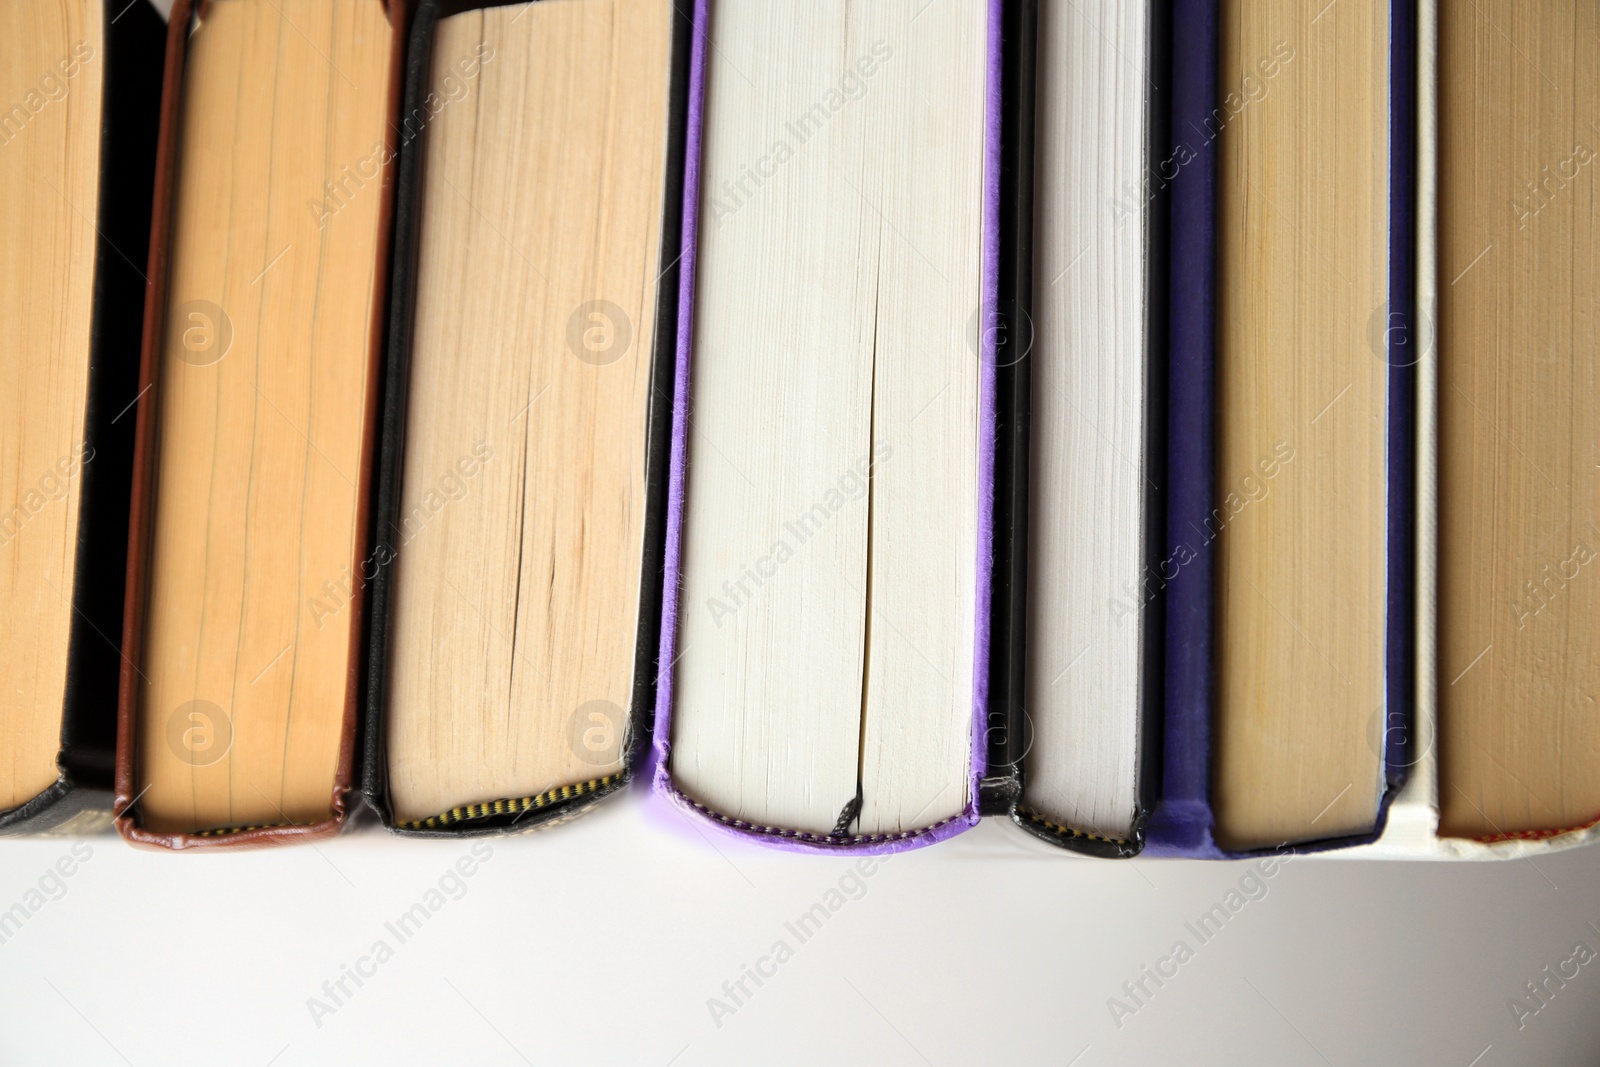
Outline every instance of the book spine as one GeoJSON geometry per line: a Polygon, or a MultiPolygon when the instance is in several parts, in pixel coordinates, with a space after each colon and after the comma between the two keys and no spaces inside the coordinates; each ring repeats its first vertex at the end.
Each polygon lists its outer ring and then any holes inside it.
{"type": "Polygon", "coordinates": [[[1200,856],[1217,854],[1211,839],[1210,774],[1211,697],[1214,681],[1211,627],[1214,579],[1213,535],[1207,526],[1214,495],[1215,436],[1214,407],[1216,129],[1210,124],[1217,94],[1217,0],[1179,0],[1172,6],[1171,145],[1168,154],[1176,166],[1170,186],[1170,257],[1168,302],[1167,509],[1162,573],[1167,575],[1165,591],[1165,649],[1160,794],[1147,829],[1147,848],[1154,855],[1200,856]]]}
{"type": "Polygon", "coordinates": [[[980,787],[980,810],[984,815],[1009,815],[1021,797],[1022,763],[1031,731],[1026,709],[1026,651],[1029,454],[1031,399],[1033,213],[1037,0],[1018,0],[1009,5],[1004,18],[998,282],[995,330],[1000,349],[995,360],[997,433],[995,450],[994,539],[991,617],[990,687],[987,714],[987,770],[980,787]]]}
{"type": "Polygon", "coordinates": [[[1416,318],[1417,17],[1414,3],[1394,2],[1390,12],[1390,108],[1389,141],[1390,222],[1388,258],[1388,320],[1384,335],[1388,374],[1387,450],[1386,461],[1388,513],[1385,658],[1386,680],[1383,753],[1385,781],[1384,811],[1404,784],[1414,757],[1411,753],[1415,714],[1416,378],[1421,345],[1432,340],[1416,318]]]}

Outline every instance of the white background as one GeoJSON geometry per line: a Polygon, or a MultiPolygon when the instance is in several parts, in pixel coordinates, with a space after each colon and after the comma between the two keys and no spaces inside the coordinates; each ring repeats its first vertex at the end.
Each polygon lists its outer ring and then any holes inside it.
{"type": "MultiPolygon", "coordinates": [[[[1188,927],[1239,886],[1247,865],[1169,861],[1096,862],[1052,852],[996,821],[941,846],[886,859],[804,944],[788,927],[848,877],[853,858],[781,855],[729,840],[637,795],[614,799],[577,823],[489,844],[490,856],[404,944],[387,928],[472,850],[468,842],[398,841],[369,826],[331,842],[256,853],[177,855],[135,851],[112,836],[88,840],[89,857],[0,948],[0,1064],[52,1065],[565,1064],[601,1062],[649,1067],[731,1064],[1309,1065],[1571,1066],[1600,1062],[1600,959],[1589,964],[1519,1029],[1509,1001],[1582,942],[1600,952],[1600,849],[1592,848],[1507,863],[1406,863],[1298,859],[1282,868],[1204,945],[1188,927]],[[1108,1003],[1182,939],[1195,955],[1118,1026],[1108,1003]],[[795,953],[729,1014],[715,1019],[709,1003],[784,939],[795,953]],[[335,1005],[323,987],[359,964],[373,974],[335,1005]],[[382,965],[362,964],[380,938],[394,950],[382,965]],[[312,997],[336,1010],[314,1015],[312,997]]],[[[0,841],[0,912],[26,899],[73,843],[39,839],[0,841]]]]}
{"type": "MultiPolygon", "coordinates": [[[[331,842],[252,853],[166,854],[135,850],[113,837],[91,838],[92,855],[0,950],[0,1064],[102,1065],[617,1064],[657,1067],[709,1064],[1101,1065],[1579,1065],[1600,1062],[1600,958],[1589,964],[1518,1030],[1508,1001],[1582,942],[1600,952],[1600,848],[1578,849],[1527,862],[1439,863],[1294,859],[1203,946],[1187,927],[1238,887],[1247,865],[1182,861],[1095,861],[1054,852],[995,820],[940,846],[887,858],[805,943],[786,928],[838,886],[855,860],[776,853],[736,841],[638,794],[611,799],[581,820],[521,837],[490,840],[491,856],[407,942],[386,930],[471,849],[467,841],[400,841],[368,825],[331,842]],[[1118,1028],[1107,1003],[1182,938],[1195,955],[1118,1028]],[[783,939],[795,952],[719,1026],[707,1003],[783,939]],[[334,1011],[315,1019],[308,1002],[382,940],[395,952],[334,1011]]],[[[70,841],[0,840],[0,911],[19,900],[71,846],[70,841]]]]}

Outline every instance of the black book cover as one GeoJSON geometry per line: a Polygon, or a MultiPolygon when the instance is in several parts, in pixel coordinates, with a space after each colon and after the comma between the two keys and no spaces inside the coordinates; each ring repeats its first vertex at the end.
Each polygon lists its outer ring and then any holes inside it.
{"type": "Polygon", "coordinates": [[[678,249],[681,243],[684,159],[692,8],[691,0],[673,0],[662,227],[644,457],[646,496],[634,680],[622,771],[595,788],[555,788],[517,809],[504,802],[463,806],[424,827],[397,826],[388,798],[385,733],[387,668],[394,579],[393,561],[399,532],[420,228],[419,210],[426,141],[426,102],[435,33],[440,18],[510,0],[422,0],[415,13],[406,59],[396,198],[388,347],[382,379],[376,504],[371,535],[373,569],[369,584],[366,697],[361,748],[361,787],[367,802],[392,831],[413,836],[466,836],[520,832],[561,820],[627,785],[647,750],[654,710],[661,604],[674,361],[679,299],[678,249]]]}
{"type": "Polygon", "coordinates": [[[1036,91],[1039,65],[1037,0],[1019,0],[1006,6],[1004,29],[1000,263],[998,322],[1002,345],[997,356],[997,434],[991,675],[988,723],[988,769],[979,798],[983,815],[1004,815],[1035,836],[1068,849],[1099,857],[1124,858],[1139,854],[1160,771],[1165,628],[1159,574],[1165,525],[1165,418],[1168,197],[1160,165],[1169,144],[1171,13],[1163,4],[1151,3],[1149,33],[1149,86],[1145,112],[1145,140],[1146,278],[1144,556],[1146,581],[1143,589],[1139,801],[1130,840],[1117,841],[1058,826],[1030,814],[1022,804],[1027,752],[1034,739],[1026,699],[1032,359],[1035,355],[1033,307],[1035,239],[1036,91]]]}
{"type": "Polygon", "coordinates": [[[143,316],[156,149],[161,98],[166,24],[147,0],[106,0],[96,246],[88,384],[73,585],[58,781],[27,803],[0,814],[0,834],[87,831],[109,826],[115,754],[128,517],[143,316]]]}

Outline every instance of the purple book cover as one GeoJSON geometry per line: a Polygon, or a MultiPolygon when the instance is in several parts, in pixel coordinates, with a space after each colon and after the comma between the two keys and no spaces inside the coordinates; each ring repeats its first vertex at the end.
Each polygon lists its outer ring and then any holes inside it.
{"type": "MultiPolygon", "coordinates": [[[[1169,380],[1168,557],[1183,547],[1195,557],[1168,586],[1165,696],[1160,797],[1147,828],[1146,855],[1217,859],[1247,854],[1223,851],[1214,841],[1210,793],[1214,587],[1212,546],[1204,525],[1214,506],[1214,418],[1216,126],[1208,125],[1218,104],[1217,0],[1178,0],[1173,9],[1173,139],[1194,149],[1194,159],[1177,174],[1172,187],[1169,380]]],[[[1407,345],[1414,298],[1415,10],[1412,4],[1396,0],[1390,11],[1389,171],[1390,191],[1387,465],[1386,685],[1385,790],[1370,834],[1296,845],[1300,852],[1348,847],[1376,840],[1384,828],[1389,804],[1406,779],[1413,676],[1412,557],[1414,538],[1414,357],[1407,345]]]]}
{"type": "MultiPolygon", "coordinates": [[[[979,438],[977,559],[972,724],[967,804],[959,814],[931,826],[899,832],[838,837],[777,827],[759,826],[715,812],[678,790],[670,775],[671,733],[683,549],[689,398],[694,340],[694,311],[706,66],[711,0],[695,0],[684,188],[683,240],[674,398],[659,675],[653,737],[653,790],[725,832],[781,849],[820,852],[893,853],[927,845],[967,830],[978,822],[978,784],[984,773],[989,651],[989,606],[992,563],[995,424],[995,361],[993,331],[980,331],[979,438]]],[[[1003,0],[990,0],[988,9],[983,184],[972,193],[983,200],[980,304],[993,309],[998,299],[1001,55],[1003,0]]]]}

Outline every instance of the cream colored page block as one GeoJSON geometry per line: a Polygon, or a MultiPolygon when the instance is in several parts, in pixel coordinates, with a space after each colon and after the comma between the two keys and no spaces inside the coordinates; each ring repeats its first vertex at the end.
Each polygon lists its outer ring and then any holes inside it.
{"type": "Polygon", "coordinates": [[[826,834],[862,786],[864,805],[853,829],[868,833],[925,826],[956,813],[964,803],[971,722],[977,363],[965,333],[977,305],[982,167],[983,5],[933,5],[914,23],[914,4],[762,3],[715,5],[709,59],[683,577],[672,770],[681,788],[719,811],[756,822],[826,834]],[[784,42],[781,62],[767,62],[776,41],[784,42]]]}
{"type": "Polygon", "coordinates": [[[1600,230],[1595,221],[1600,128],[1600,7],[1593,0],[1440,2],[1439,259],[1440,278],[1438,694],[1441,834],[1464,837],[1571,828],[1600,819],[1600,525],[1600,230]]]}
{"type": "Polygon", "coordinates": [[[869,164],[861,172],[865,224],[878,226],[874,308],[873,436],[876,445],[896,450],[872,469],[869,646],[861,763],[863,805],[857,829],[866,834],[916,829],[954,815],[966,804],[972,741],[976,551],[979,363],[968,335],[980,290],[987,5],[909,3],[868,5],[847,36],[846,56],[867,55],[881,41],[894,52],[870,82],[860,103],[869,164]]]}
{"type": "Polygon", "coordinates": [[[1140,695],[1143,543],[1145,356],[1144,202],[1127,191],[1140,189],[1144,178],[1148,33],[1146,4],[1105,1],[1075,7],[1057,0],[1040,6],[1035,187],[1036,250],[1033,347],[1027,708],[1033,725],[1024,799],[1030,808],[1053,821],[1106,836],[1126,837],[1134,814],[1140,695]]]}
{"type": "Polygon", "coordinates": [[[1385,477],[1386,362],[1373,347],[1370,327],[1387,303],[1387,4],[1371,0],[1258,4],[1229,0],[1221,5],[1220,85],[1245,101],[1221,128],[1218,179],[1219,302],[1217,352],[1218,492],[1218,669],[1215,809],[1219,842],[1236,848],[1329,837],[1371,829],[1382,784],[1377,735],[1384,695],[1385,477]],[[1260,63],[1279,58],[1277,75],[1264,81],[1260,63]]]}
{"type": "Polygon", "coordinates": [[[312,821],[328,816],[351,678],[350,568],[353,563],[381,190],[377,181],[351,182],[344,176],[380,151],[386,121],[391,30],[378,0],[251,2],[214,3],[191,40],[181,113],[182,145],[175,190],[166,342],[160,355],[156,471],[139,718],[143,824],[157,831],[312,821]],[[342,182],[338,210],[326,213],[328,181],[342,182]]]}
{"type": "Polygon", "coordinates": [[[619,771],[633,679],[644,513],[644,441],[660,245],[671,8],[664,0],[548,0],[465,13],[442,20],[435,43],[433,80],[442,98],[463,86],[429,125],[416,320],[396,574],[388,739],[391,795],[399,820],[422,820],[462,804],[532,795],[619,771]]]}
{"type": "Polygon", "coordinates": [[[72,607],[78,498],[83,463],[94,461],[83,442],[94,272],[103,66],[102,4],[95,0],[61,3],[0,4],[0,108],[0,178],[0,381],[5,383],[0,409],[0,615],[5,621],[0,650],[0,812],[27,801],[56,781],[72,607]]]}

